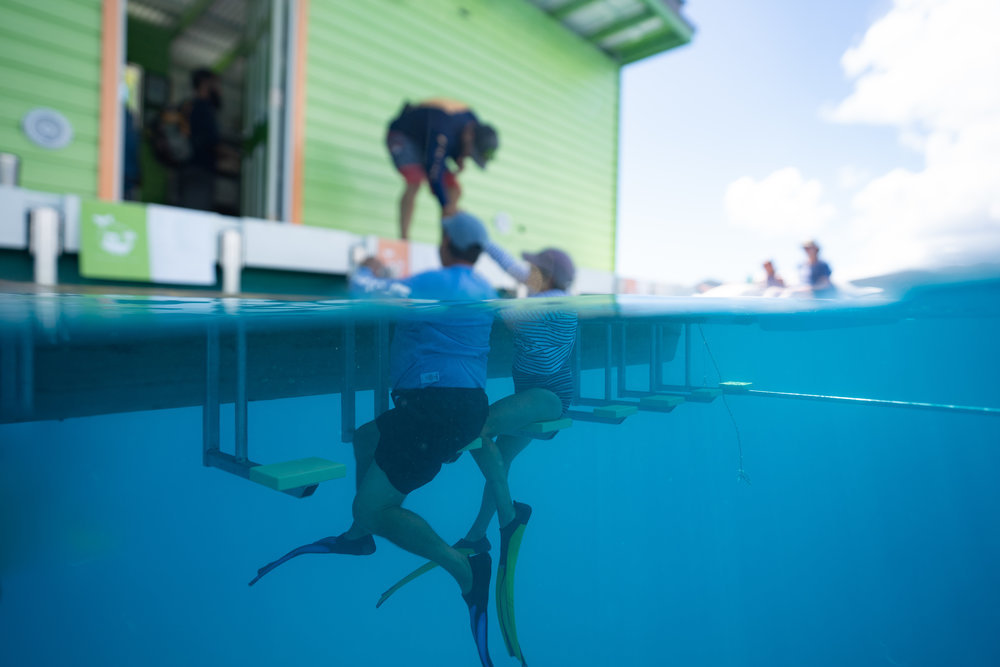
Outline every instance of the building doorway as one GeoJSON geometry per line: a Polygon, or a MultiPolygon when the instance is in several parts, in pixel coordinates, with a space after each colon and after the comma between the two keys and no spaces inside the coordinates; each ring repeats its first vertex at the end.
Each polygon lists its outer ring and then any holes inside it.
{"type": "Polygon", "coordinates": [[[289,109],[289,47],[295,0],[127,0],[125,77],[128,99],[122,146],[123,195],[126,199],[199,209],[229,215],[288,221],[289,109]]]}

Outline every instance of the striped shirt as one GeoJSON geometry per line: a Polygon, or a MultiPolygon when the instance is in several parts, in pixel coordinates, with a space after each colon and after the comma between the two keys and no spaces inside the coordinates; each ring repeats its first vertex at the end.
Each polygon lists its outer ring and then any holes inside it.
{"type": "MultiPolygon", "coordinates": [[[[561,398],[566,410],[573,395],[574,377],[572,370],[572,354],[577,337],[578,319],[576,313],[565,311],[556,311],[543,307],[526,306],[503,310],[501,316],[513,333],[514,353],[512,372],[517,392],[534,387],[548,388],[561,398]]],[[[496,244],[489,242],[484,250],[510,275],[521,282],[525,282],[530,274],[530,268],[520,263],[496,244]]],[[[558,288],[530,295],[531,298],[566,297],[567,292],[558,288]]]]}

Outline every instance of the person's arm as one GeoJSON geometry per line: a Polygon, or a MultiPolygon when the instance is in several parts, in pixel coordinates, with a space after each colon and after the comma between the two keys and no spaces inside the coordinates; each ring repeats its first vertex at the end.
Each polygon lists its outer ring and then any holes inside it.
{"type": "Polygon", "coordinates": [[[523,284],[527,281],[530,274],[530,267],[520,262],[498,245],[491,241],[484,248],[485,252],[507,273],[523,284]]]}
{"type": "Polygon", "coordinates": [[[430,188],[440,204],[443,210],[448,208],[448,197],[444,182],[444,177],[447,172],[446,163],[449,143],[445,127],[439,123],[433,123],[428,129],[428,140],[425,149],[425,170],[430,188]]]}
{"type": "Polygon", "coordinates": [[[349,290],[352,296],[372,296],[379,295],[406,298],[411,294],[411,287],[404,281],[377,277],[369,266],[362,264],[350,278],[349,290]]]}

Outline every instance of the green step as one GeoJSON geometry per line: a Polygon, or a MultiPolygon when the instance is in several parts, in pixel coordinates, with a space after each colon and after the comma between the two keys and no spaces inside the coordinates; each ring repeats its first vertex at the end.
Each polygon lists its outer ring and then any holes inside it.
{"type": "Polygon", "coordinates": [[[716,388],[699,388],[694,390],[689,394],[688,399],[690,401],[707,403],[713,401],[722,393],[722,389],[716,388]]]}
{"type": "Polygon", "coordinates": [[[686,400],[683,396],[671,395],[653,395],[640,398],[639,409],[665,412],[669,412],[686,400]]]}
{"type": "Polygon", "coordinates": [[[472,450],[479,449],[482,447],[482,438],[476,438],[466,446],[459,450],[459,454],[460,453],[472,450]]]}
{"type": "Polygon", "coordinates": [[[599,417],[611,419],[623,419],[638,412],[638,407],[633,405],[607,405],[598,407],[593,410],[593,414],[599,417]]]}
{"type": "Polygon", "coordinates": [[[569,427],[573,424],[572,419],[566,418],[562,418],[556,420],[531,423],[519,429],[517,432],[527,434],[545,434],[561,430],[569,427]]]}
{"type": "Polygon", "coordinates": [[[314,485],[334,479],[346,477],[346,464],[332,462],[325,459],[314,457],[302,459],[252,467],[249,471],[249,479],[272,489],[279,491],[314,485]]]}
{"type": "Polygon", "coordinates": [[[719,388],[725,393],[747,393],[753,386],[751,382],[733,381],[728,381],[719,383],[719,388]]]}

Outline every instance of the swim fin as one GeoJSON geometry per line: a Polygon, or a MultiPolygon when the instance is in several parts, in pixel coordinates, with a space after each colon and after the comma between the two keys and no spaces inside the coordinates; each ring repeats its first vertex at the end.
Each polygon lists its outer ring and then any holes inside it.
{"type": "Polygon", "coordinates": [[[483,667],[493,667],[488,648],[488,614],[490,579],[492,567],[492,560],[488,552],[483,552],[469,557],[469,562],[472,569],[473,581],[470,591],[462,596],[468,607],[470,616],[470,626],[480,659],[483,667]]]}
{"type": "MultiPolygon", "coordinates": [[[[383,593],[376,604],[376,609],[384,603],[396,592],[407,584],[437,567],[436,563],[430,561],[416,569],[393,585],[383,593]]],[[[461,539],[452,546],[464,555],[472,555],[489,552],[491,548],[488,538],[484,537],[473,542],[465,539],[461,539]]]]}
{"type": "Polygon", "coordinates": [[[373,537],[369,535],[353,540],[344,539],[343,535],[327,537],[312,543],[295,548],[277,560],[270,563],[259,569],[256,577],[248,583],[249,587],[253,585],[264,576],[280,565],[295,557],[305,554],[327,554],[368,555],[373,554],[376,548],[373,537]]]}
{"type": "Polygon", "coordinates": [[[527,664],[520,646],[516,629],[514,606],[514,584],[516,563],[525,528],[532,511],[530,506],[524,503],[514,502],[515,518],[501,529],[501,550],[497,573],[496,588],[496,599],[498,619],[508,654],[521,662],[526,667],[527,664]]]}

